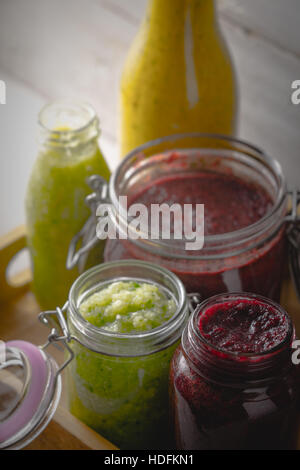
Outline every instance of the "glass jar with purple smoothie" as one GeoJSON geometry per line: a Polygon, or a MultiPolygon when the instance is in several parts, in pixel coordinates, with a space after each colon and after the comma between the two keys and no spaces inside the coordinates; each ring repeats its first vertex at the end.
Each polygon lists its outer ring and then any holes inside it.
{"type": "Polygon", "coordinates": [[[172,416],[176,437],[176,444],[179,449],[196,450],[243,449],[295,449],[298,425],[299,383],[299,366],[294,365],[292,359],[292,346],[295,336],[294,327],[287,313],[277,304],[262,297],[249,294],[225,294],[212,297],[205,301],[196,309],[183,333],[181,346],[176,350],[171,364],[170,381],[170,392],[172,416]]]}
{"type": "MultiPolygon", "coordinates": [[[[260,294],[278,301],[287,258],[287,230],[296,225],[298,193],[294,194],[292,214],[290,210],[290,197],[281,167],[278,162],[250,144],[229,137],[198,134],[169,136],[146,144],[131,152],[120,164],[112,176],[108,187],[104,185],[97,189],[98,199],[109,201],[111,208],[110,217],[120,236],[116,239],[107,239],[105,251],[105,261],[135,258],[156,263],[174,272],[183,282],[188,292],[198,292],[204,299],[216,294],[225,292],[244,291],[260,294]],[[204,204],[204,247],[200,250],[187,250],[185,237],[164,239],[161,232],[155,237],[149,232],[140,237],[138,232],[126,238],[129,223],[127,209],[120,200],[120,196],[127,196],[127,205],[142,204],[150,210],[152,204],[185,205],[204,204]]],[[[73,240],[68,261],[70,267],[81,257],[97,238],[95,232],[89,238],[89,245],[83,246],[75,253],[76,244],[84,231],[73,240]]],[[[170,233],[174,232],[175,222],[170,219],[170,233]]]]}

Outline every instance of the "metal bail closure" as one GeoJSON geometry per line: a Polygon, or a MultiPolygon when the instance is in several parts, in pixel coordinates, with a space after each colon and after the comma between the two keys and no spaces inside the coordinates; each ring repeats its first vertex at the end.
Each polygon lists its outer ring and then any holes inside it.
{"type": "Polygon", "coordinates": [[[41,317],[42,323],[50,324],[49,318],[55,314],[58,321],[52,329],[47,342],[44,346],[37,346],[25,341],[18,341],[0,342],[0,449],[19,449],[23,448],[35,439],[47,426],[56,410],[61,396],[61,382],[60,371],[73,359],[73,354],[66,342],[64,329],[60,335],[57,329],[57,325],[65,327],[62,310],[58,308],[56,312],[42,312],[41,317]],[[63,365],[59,366],[46,350],[51,342],[62,342],[71,355],[63,365]]]}
{"type": "Polygon", "coordinates": [[[91,211],[91,215],[80,231],[73,237],[69,246],[68,254],[66,264],[67,269],[73,269],[77,264],[80,272],[85,268],[84,267],[85,261],[89,251],[99,243],[99,240],[96,233],[96,229],[97,219],[96,214],[97,208],[100,203],[108,202],[108,184],[100,175],[93,175],[87,179],[88,184],[94,192],[86,197],[85,201],[91,211]],[[81,247],[76,251],[79,242],[81,242],[81,247]]]}
{"type": "Polygon", "coordinates": [[[285,220],[290,223],[290,224],[287,230],[287,234],[289,242],[288,251],[289,249],[289,263],[291,276],[293,281],[296,292],[300,301],[300,216],[298,215],[299,211],[298,205],[300,201],[300,191],[294,191],[289,193],[292,198],[292,208],[291,213],[287,216],[285,220]]]}
{"type": "Polygon", "coordinates": [[[191,315],[200,304],[202,300],[202,296],[198,293],[187,293],[188,303],[189,312],[191,315]]]}

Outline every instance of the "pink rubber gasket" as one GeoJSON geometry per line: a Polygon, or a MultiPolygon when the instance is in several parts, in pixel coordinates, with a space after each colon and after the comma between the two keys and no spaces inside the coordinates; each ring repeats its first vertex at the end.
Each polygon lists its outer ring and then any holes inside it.
{"type": "Polygon", "coordinates": [[[36,346],[30,343],[23,341],[11,341],[6,343],[6,347],[16,348],[24,354],[30,363],[31,371],[31,379],[25,396],[22,402],[11,416],[0,425],[0,444],[11,438],[26,426],[34,416],[40,404],[44,394],[47,382],[48,374],[48,369],[44,358],[40,349],[36,346]]]}

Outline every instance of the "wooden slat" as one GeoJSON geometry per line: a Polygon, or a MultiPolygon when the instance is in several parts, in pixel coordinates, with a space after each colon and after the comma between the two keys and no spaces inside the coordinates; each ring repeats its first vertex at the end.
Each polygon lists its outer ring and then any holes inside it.
{"type": "Polygon", "coordinates": [[[261,147],[273,157],[279,160],[282,165],[290,186],[299,187],[299,159],[300,137],[299,129],[300,119],[300,108],[291,103],[291,82],[300,75],[300,63],[298,59],[286,54],[258,38],[252,37],[240,29],[222,22],[225,33],[231,48],[239,80],[240,94],[240,115],[239,136],[261,147]]]}
{"type": "MultiPolygon", "coordinates": [[[[22,82],[18,73],[16,80],[11,74],[6,74],[0,65],[0,79],[6,81],[7,95],[7,101],[5,105],[0,105],[0,198],[1,202],[0,207],[0,234],[6,233],[18,225],[24,223],[24,201],[25,189],[31,169],[37,154],[37,141],[36,137],[37,117],[38,112],[45,102],[47,98],[43,97],[30,86],[23,83],[22,82]]],[[[11,42],[8,35],[6,43],[6,47],[11,48],[11,42]]],[[[0,45],[0,58],[3,51],[4,47],[0,45]]],[[[0,30],[2,26],[1,21],[1,4],[0,7],[0,30]]]]}
{"type": "Polygon", "coordinates": [[[112,12],[117,16],[119,16],[125,19],[130,23],[136,26],[139,25],[142,18],[145,13],[147,4],[149,0],[126,0],[128,1],[120,0],[98,0],[104,9],[110,10],[112,12]]]}
{"type": "Polygon", "coordinates": [[[219,10],[223,16],[248,30],[253,35],[259,35],[275,45],[293,54],[300,56],[299,26],[300,12],[300,0],[220,0],[218,2],[219,10]]]}
{"type": "MultiPolygon", "coordinates": [[[[37,93],[50,99],[63,96],[87,100],[93,103],[101,118],[104,138],[108,141],[108,159],[113,169],[117,162],[118,108],[119,79],[124,59],[145,7],[145,0],[132,0],[125,2],[118,0],[88,0],[39,2],[35,0],[14,0],[14,2],[0,2],[0,72],[2,67],[10,74],[35,89],[37,93]],[[53,24],[55,24],[55,34],[53,34],[53,24]]],[[[228,8],[224,17],[222,6],[221,11],[221,22],[233,54],[240,83],[241,107],[241,117],[240,132],[241,136],[263,147],[283,163],[287,175],[292,185],[298,184],[298,150],[300,145],[299,122],[299,109],[290,102],[290,83],[300,75],[300,64],[298,59],[284,52],[259,36],[247,33],[244,28],[228,20],[228,8]]],[[[10,198],[22,202],[23,195],[16,185],[10,198]]],[[[15,163],[24,156],[14,153],[13,158],[15,163]]],[[[223,0],[222,5],[227,5],[227,0],[223,0]]]]}
{"type": "Polygon", "coordinates": [[[30,444],[24,450],[118,450],[115,446],[94,431],[68,412],[65,408],[59,407],[56,412],[53,419],[44,431],[30,444]]]}
{"type": "Polygon", "coordinates": [[[30,275],[28,271],[20,274],[15,278],[13,283],[9,283],[7,276],[7,271],[9,264],[12,260],[20,251],[26,247],[26,234],[24,226],[20,226],[9,233],[0,237],[0,303],[6,302],[12,298],[16,298],[24,293],[28,290],[28,286],[30,279],[30,275]]]}
{"type": "MultiPolygon", "coordinates": [[[[52,422],[34,442],[29,445],[26,449],[64,449],[68,450],[77,449],[102,449],[109,450],[116,449],[116,447],[93,431],[74,417],[65,409],[67,401],[66,384],[62,373],[63,383],[63,391],[60,406],[56,412],[52,422]]],[[[28,282],[23,288],[23,292],[18,291],[19,296],[2,296],[0,300],[0,339],[6,341],[20,339],[28,341],[38,345],[44,344],[49,333],[48,329],[37,320],[40,309],[33,295],[28,289],[28,282]]],[[[23,227],[19,227],[15,231],[0,239],[0,266],[7,264],[12,256],[16,255],[17,249],[23,248],[25,231],[23,227]]],[[[299,337],[300,333],[300,305],[290,280],[286,280],[282,294],[281,303],[293,319],[299,337]]],[[[64,361],[64,352],[52,347],[51,354],[59,365],[64,361]]],[[[299,449],[300,447],[300,435],[299,437],[299,449]]]]}
{"type": "MultiPolygon", "coordinates": [[[[8,104],[0,107],[0,121],[2,133],[0,141],[1,163],[0,172],[2,233],[22,219],[26,182],[36,154],[35,140],[36,116],[39,109],[48,100],[63,97],[91,101],[101,118],[103,132],[102,145],[112,169],[118,162],[117,145],[119,80],[123,61],[145,8],[146,0],[57,0],[42,2],[35,0],[15,0],[11,2],[0,2],[0,78],[7,82],[8,104]]],[[[291,184],[299,186],[299,109],[290,103],[290,82],[300,78],[298,29],[299,0],[218,0],[222,26],[234,56],[240,84],[241,100],[241,112],[240,135],[261,146],[281,161],[291,184]]],[[[24,234],[20,228],[13,236],[0,240],[9,250],[0,251],[0,324],[0,338],[6,340],[18,338],[42,344],[48,332],[37,320],[39,307],[26,285],[17,289],[7,285],[5,274],[9,259],[26,244],[24,234]]],[[[76,431],[76,425],[72,417],[66,417],[64,407],[34,446],[60,448],[68,432],[64,425],[68,421],[76,431]]],[[[283,291],[282,302],[293,318],[300,334],[300,319],[299,304],[290,281],[283,291]]],[[[82,427],[77,423],[80,431],[67,441],[70,448],[102,448],[102,443],[92,439],[90,433],[87,441],[81,434],[82,427]]],[[[29,283],[28,271],[19,275],[18,281],[29,283]]],[[[61,351],[53,350],[55,360],[62,361],[61,351]]]]}
{"type": "MultiPolygon", "coordinates": [[[[29,290],[30,272],[21,273],[12,279],[14,285],[22,283],[20,287],[13,287],[8,284],[5,277],[5,268],[13,257],[26,245],[25,227],[19,227],[10,233],[0,238],[0,339],[6,341],[17,339],[22,339],[40,345],[46,342],[49,330],[38,321],[38,315],[40,309],[33,295],[29,290]]],[[[61,405],[56,412],[52,422],[35,441],[26,448],[29,449],[89,449],[106,450],[117,449],[114,445],[103,438],[73,416],[65,409],[67,400],[65,380],[63,375],[63,389],[61,401],[61,405]]],[[[51,354],[59,365],[64,362],[64,352],[55,348],[51,348],[51,354]]]]}
{"type": "Polygon", "coordinates": [[[33,442],[26,446],[24,450],[91,450],[91,447],[86,445],[74,436],[63,427],[59,424],[52,420],[44,431],[33,442]]]}
{"type": "MultiPolygon", "coordinates": [[[[299,28],[300,8],[300,0],[216,0],[217,7],[222,19],[234,23],[237,27],[245,29],[252,35],[260,36],[266,41],[272,43],[278,47],[298,56],[300,55],[299,28]]],[[[117,15],[127,19],[134,24],[139,22],[145,10],[147,0],[106,0],[98,0],[104,8],[114,11],[117,15]]]]}
{"type": "MultiPolygon", "coordinates": [[[[298,41],[298,28],[297,23],[300,12],[300,2],[296,0],[289,0],[285,2],[278,0],[218,0],[218,7],[220,18],[220,24],[232,52],[239,82],[240,94],[240,115],[239,136],[260,146],[268,153],[279,160],[283,166],[285,174],[291,187],[299,187],[299,159],[300,137],[299,129],[300,121],[299,108],[291,103],[291,82],[300,77],[300,61],[298,57],[276,46],[276,42],[272,35],[279,34],[283,37],[287,37],[284,31],[278,32],[279,23],[286,30],[291,29],[290,34],[296,35],[298,41]],[[263,36],[260,31],[264,24],[265,28],[263,36]],[[288,21],[292,15],[293,22],[288,21]]],[[[145,8],[146,1],[133,0],[126,2],[119,0],[106,0],[103,5],[107,8],[109,2],[111,11],[116,11],[125,18],[130,18],[131,23],[138,22],[145,8]]]]}
{"type": "Polygon", "coordinates": [[[14,0],[14,2],[0,2],[0,66],[6,71],[30,86],[47,99],[54,99],[58,97],[89,101],[94,105],[100,117],[104,134],[115,137],[117,106],[117,95],[119,74],[126,49],[132,37],[132,33],[126,21],[101,7],[101,3],[90,0],[73,0],[42,2],[35,0],[27,0],[26,4],[20,0],[14,0]],[[18,34],[11,34],[14,29],[18,34]]]}
{"type": "MultiPolygon", "coordinates": [[[[62,396],[60,401],[60,405],[54,416],[53,420],[43,432],[27,449],[63,449],[67,450],[72,449],[98,449],[111,450],[116,448],[115,446],[96,433],[69,413],[66,409],[67,403],[67,397],[65,377],[62,373],[63,382],[62,396]]],[[[47,328],[38,321],[38,315],[40,309],[32,293],[28,291],[27,293],[7,303],[0,303],[0,339],[6,341],[16,339],[20,339],[28,341],[38,345],[45,343],[49,332],[47,328]]],[[[64,356],[63,352],[55,348],[51,348],[51,354],[59,365],[63,362],[64,356]]]]}

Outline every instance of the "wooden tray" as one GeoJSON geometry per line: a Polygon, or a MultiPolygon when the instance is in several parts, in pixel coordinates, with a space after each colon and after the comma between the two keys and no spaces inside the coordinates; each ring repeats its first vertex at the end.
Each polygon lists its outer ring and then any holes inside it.
{"type": "MultiPolygon", "coordinates": [[[[43,344],[47,336],[47,329],[38,321],[37,316],[40,311],[39,307],[30,289],[31,275],[29,269],[8,280],[6,275],[8,266],[12,259],[18,252],[26,247],[26,236],[25,227],[20,226],[8,234],[0,238],[0,339],[6,341],[14,339],[22,339],[38,344],[43,344]]],[[[39,437],[26,448],[29,449],[93,449],[112,450],[117,448],[77,419],[67,411],[65,393],[63,392],[60,405],[52,421],[39,437]]],[[[300,303],[296,296],[291,280],[285,279],[281,300],[281,304],[289,313],[293,319],[299,337],[300,335],[300,303]]],[[[60,364],[63,360],[61,352],[53,348],[53,355],[60,364]]],[[[300,450],[300,433],[299,431],[298,447],[300,450]]]]}
{"type": "MultiPolygon", "coordinates": [[[[37,345],[45,342],[48,333],[46,328],[38,321],[37,317],[40,309],[30,289],[31,274],[29,270],[20,273],[8,281],[6,277],[7,267],[14,256],[21,250],[26,247],[26,237],[25,228],[22,226],[17,228],[10,233],[0,238],[0,339],[6,341],[14,339],[20,339],[32,342],[37,345]]],[[[66,408],[66,399],[63,386],[62,398],[53,419],[47,427],[26,449],[33,450],[67,450],[78,449],[112,450],[117,448],[68,412],[66,408]]],[[[51,353],[60,364],[63,360],[61,351],[52,348],[51,353]]]]}

